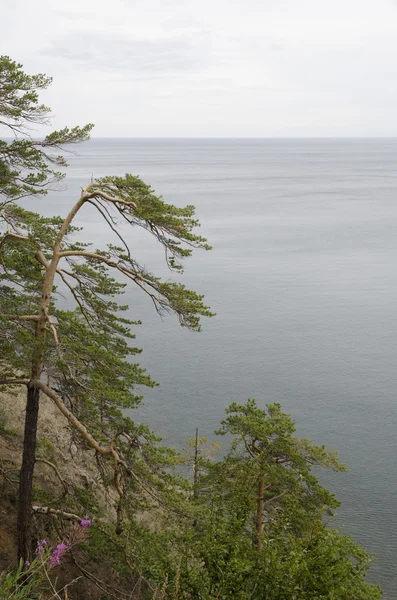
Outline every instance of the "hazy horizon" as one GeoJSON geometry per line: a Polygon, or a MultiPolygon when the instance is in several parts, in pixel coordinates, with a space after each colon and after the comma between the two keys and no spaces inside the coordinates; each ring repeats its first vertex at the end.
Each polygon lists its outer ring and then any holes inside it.
{"type": "Polygon", "coordinates": [[[388,140],[397,139],[397,135],[389,136],[307,136],[132,136],[98,136],[92,135],[90,139],[92,140],[96,139],[100,140],[105,139],[110,139],[119,140],[124,139],[129,140],[133,139],[138,140],[152,139],[153,140],[197,140],[201,139],[206,140],[272,140],[355,140],[353,139],[362,140],[388,140]]]}
{"type": "MultiPolygon", "coordinates": [[[[269,140],[267,141],[276,140],[297,140],[301,141],[308,140],[397,140],[397,135],[389,136],[319,136],[234,136],[150,136],[98,136],[92,135],[88,141],[99,140],[185,140],[269,140]]],[[[0,139],[9,140],[15,138],[10,136],[0,136],[0,139]]],[[[32,135],[29,137],[39,139],[44,137],[32,135]]],[[[82,143],[88,143],[87,141],[82,143]]]]}

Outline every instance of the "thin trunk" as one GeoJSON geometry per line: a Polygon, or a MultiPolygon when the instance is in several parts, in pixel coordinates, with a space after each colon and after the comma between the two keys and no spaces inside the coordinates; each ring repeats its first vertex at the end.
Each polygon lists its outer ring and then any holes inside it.
{"type": "Polygon", "coordinates": [[[40,389],[34,384],[40,379],[43,367],[44,350],[45,344],[47,317],[50,304],[54,278],[58,259],[53,258],[46,271],[43,283],[39,317],[35,329],[35,347],[32,359],[31,380],[28,386],[25,422],[22,464],[20,475],[18,503],[18,558],[24,562],[31,560],[32,554],[32,494],[36,449],[37,428],[38,422],[40,389]]]}
{"type": "MultiPolygon", "coordinates": [[[[194,499],[197,499],[198,495],[197,482],[198,484],[198,428],[196,428],[195,444],[195,448],[193,468],[193,495],[194,499]]],[[[192,523],[193,527],[197,527],[197,521],[195,518],[192,523]]]]}
{"type": "Polygon", "coordinates": [[[87,200],[86,194],[92,183],[83,190],[79,200],[68,214],[60,229],[53,248],[52,258],[49,262],[40,249],[36,253],[35,257],[45,268],[39,314],[36,324],[35,335],[35,348],[32,359],[31,383],[28,387],[25,423],[22,465],[20,475],[18,513],[18,557],[24,562],[31,559],[32,551],[32,493],[36,448],[37,426],[38,422],[40,389],[34,383],[40,380],[43,367],[44,351],[49,308],[50,308],[55,276],[61,256],[61,244],[74,217],[87,200]]]}
{"type": "Polygon", "coordinates": [[[194,461],[193,468],[193,474],[194,478],[193,485],[193,493],[195,498],[197,498],[198,492],[197,488],[198,478],[198,428],[196,428],[195,447],[194,461]]]}
{"type": "Polygon", "coordinates": [[[259,550],[262,546],[262,537],[264,529],[264,512],[265,502],[264,498],[265,486],[265,478],[264,474],[260,474],[258,479],[257,502],[256,527],[256,548],[259,550]]]}
{"type": "Polygon", "coordinates": [[[28,387],[25,423],[23,455],[19,486],[18,520],[17,524],[18,542],[18,559],[24,562],[30,560],[32,556],[32,491],[34,467],[35,463],[36,439],[39,408],[39,400],[40,390],[35,387],[28,387]]]}
{"type": "Polygon", "coordinates": [[[100,417],[101,429],[102,435],[104,432],[104,428],[105,430],[104,423],[104,401],[102,397],[100,400],[100,417]]]}

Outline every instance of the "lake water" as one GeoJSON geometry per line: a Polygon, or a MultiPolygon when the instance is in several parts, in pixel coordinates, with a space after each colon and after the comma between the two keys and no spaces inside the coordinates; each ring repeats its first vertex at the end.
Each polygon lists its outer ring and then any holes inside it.
{"type": "MultiPolygon", "coordinates": [[[[202,334],[182,330],[174,317],[160,319],[136,288],[126,294],[131,317],[144,320],[137,332],[137,345],[145,349],[141,361],[161,386],[146,393],[145,404],[138,410],[138,419],[145,421],[169,443],[179,446],[199,428],[200,435],[211,435],[229,402],[255,397],[260,405],[276,401],[295,417],[299,433],[339,449],[342,460],[350,466],[349,474],[327,474],[322,479],[342,500],[337,522],[370,552],[378,555],[370,579],[381,583],[390,599],[397,597],[397,519],[396,515],[397,469],[396,333],[397,293],[397,140],[95,140],[78,147],[70,159],[66,190],[40,201],[40,209],[48,214],[63,214],[91,177],[129,172],[139,175],[170,203],[195,205],[202,230],[214,247],[211,252],[198,251],[187,261],[184,282],[204,295],[217,316],[204,322],[202,334]]],[[[167,276],[160,250],[138,230],[128,234],[134,255],[153,271],[167,276]]],[[[100,247],[110,235],[95,213],[87,209],[79,218],[86,228],[85,237],[100,247]]]]}

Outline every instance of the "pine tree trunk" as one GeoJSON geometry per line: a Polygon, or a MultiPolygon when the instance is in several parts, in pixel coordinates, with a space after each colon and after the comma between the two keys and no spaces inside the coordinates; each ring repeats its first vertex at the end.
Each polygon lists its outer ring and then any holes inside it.
{"type": "Polygon", "coordinates": [[[265,502],[264,498],[265,484],[265,476],[261,473],[258,480],[257,503],[256,528],[256,547],[259,551],[262,545],[262,537],[264,529],[264,520],[263,522],[264,514],[264,510],[265,502]]]}
{"type": "Polygon", "coordinates": [[[28,387],[24,435],[24,441],[22,465],[20,474],[19,491],[18,516],[17,530],[18,532],[18,559],[24,562],[31,559],[32,553],[32,492],[34,468],[35,464],[37,427],[39,410],[39,389],[35,387],[28,387]]]}
{"type": "Polygon", "coordinates": [[[39,380],[43,369],[43,362],[47,324],[49,323],[49,313],[55,276],[60,258],[60,250],[63,239],[74,217],[86,200],[82,195],[79,201],[74,206],[60,228],[53,250],[52,258],[49,263],[41,250],[37,250],[36,257],[40,263],[45,266],[45,273],[43,281],[39,314],[35,329],[35,340],[36,346],[33,353],[32,360],[31,383],[28,387],[25,423],[23,455],[19,486],[18,521],[17,527],[18,533],[18,560],[30,561],[32,553],[32,496],[33,478],[36,454],[36,442],[39,408],[39,399],[40,391],[33,383],[39,380]]]}

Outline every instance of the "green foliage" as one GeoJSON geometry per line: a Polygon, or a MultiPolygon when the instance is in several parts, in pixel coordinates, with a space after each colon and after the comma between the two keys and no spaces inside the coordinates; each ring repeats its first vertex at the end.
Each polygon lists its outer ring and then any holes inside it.
{"type": "Polygon", "coordinates": [[[273,513],[278,514],[280,510],[293,513],[295,527],[304,526],[305,521],[312,519],[315,514],[331,513],[339,504],[335,496],[319,484],[318,480],[312,473],[312,466],[330,468],[336,471],[346,471],[346,466],[339,461],[335,452],[314,444],[308,440],[298,438],[294,435],[295,425],[289,415],[283,413],[279,404],[267,405],[267,411],[259,409],[254,400],[249,400],[245,405],[231,404],[227,411],[227,418],[222,421],[222,428],[217,432],[222,435],[233,434],[232,450],[227,459],[228,468],[232,469],[235,459],[239,469],[244,474],[244,481],[246,486],[256,490],[259,476],[263,477],[265,482],[264,501],[266,508],[265,520],[271,519],[273,513]]]}
{"type": "MultiPolygon", "coordinates": [[[[295,437],[293,421],[278,406],[270,405],[264,412],[251,400],[245,405],[231,404],[220,431],[233,435],[231,449],[223,458],[216,460],[212,448],[206,451],[204,437],[198,440],[200,463],[197,492],[179,477],[164,479],[168,492],[159,496],[168,500],[159,504],[148,495],[145,502],[134,485],[125,498],[128,520],[121,535],[115,535],[113,527],[102,523],[93,530],[89,545],[84,547],[93,562],[106,560],[109,570],[135,582],[133,588],[140,583],[137,597],[202,600],[247,600],[305,600],[380,600],[381,588],[366,583],[365,577],[372,558],[348,537],[328,527],[322,517],[329,507],[320,503],[317,498],[325,496],[333,507],[337,503],[334,497],[325,493],[319,484],[308,476],[313,464],[344,470],[333,452],[295,437]],[[278,486],[288,486],[289,500],[275,498],[265,509],[265,525],[260,548],[255,543],[255,515],[258,501],[256,479],[267,461],[267,476],[278,486]],[[309,502],[291,475],[295,468],[308,479],[314,499],[309,502]],[[267,457],[260,460],[248,453],[241,436],[243,432],[246,442],[262,443],[267,457]],[[281,456],[290,460],[279,462],[281,456]]],[[[144,482],[151,479],[135,459],[134,468],[144,482]]],[[[179,460],[164,449],[159,455],[171,458],[171,465],[179,460]]],[[[190,440],[189,447],[195,450],[196,440],[190,440]]],[[[188,463],[192,461],[190,449],[188,463]]]]}
{"type": "Polygon", "coordinates": [[[33,487],[33,500],[34,502],[44,506],[52,506],[56,504],[57,498],[56,490],[52,487],[42,487],[42,485],[34,484],[33,487]]]}
{"type": "Polygon", "coordinates": [[[49,461],[55,465],[56,463],[56,449],[53,443],[48,439],[43,437],[39,439],[37,445],[36,456],[39,458],[45,459],[49,461]]]}
{"type": "MultiPolygon", "coordinates": [[[[175,542],[184,558],[180,564],[180,586],[189,598],[211,600],[216,598],[261,600],[348,599],[372,600],[381,598],[380,588],[365,583],[365,576],[371,561],[367,554],[348,537],[327,527],[323,520],[323,515],[329,513],[338,505],[336,498],[321,486],[311,470],[314,465],[345,471],[334,452],[296,437],[294,423],[278,404],[268,405],[266,410],[260,410],[252,399],[244,405],[231,404],[218,433],[232,435],[231,449],[223,459],[202,464],[196,492],[192,499],[196,519],[176,534],[175,542]],[[258,497],[258,482],[264,476],[263,497],[258,497]],[[258,533],[258,506],[261,510],[262,533],[258,533]]],[[[179,564],[176,557],[172,565],[174,578],[179,564]]],[[[171,591],[167,598],[174,598],[171,591]]]]}
{"type": "MultiPolygon", "coordinates": [[[[200,465],[197,495],[188,482],[172,474],[172,467],[180,463],[181,457],[171,450],[160,446],[159,441],[146,427],[129,423],[127,429],[136,431],[127,460],[137,478],[131,481],[124,498],[126,517],[124,531],[117,536],[113,526],[100,520],[91,530],[89,540],[84,545],[86,569],[90,570],[90,564],[100,564],[110,580],[117,575],[120,581],[119,586],[134,597],[152,599],[161,597],[167,599],[188,598],[192,600],[264,600],[379,600],[382,594],[379,587],[366,583],[365,577],[372,558],[347,536],[327,526],[322,517],[327,508],[316,501],[307,503],[290,473],[298,464],[300,473],[310,472],[313,458],[320,464],[340,469],[341,465],[333,452],[295,437],[293,421],[278,406],[270,405],[264,412],[251,401],[244,405],[231,404],[221,430],[233,435],[230,451],[222,458],[215,459],[214,448],[205,449],[205,438],[199,438],[200,465]],[[246,450],[242,435],[247,443],[255,441],[256,446],[260,442],[267,457],[267,477],[279,485],[288,486],[289,502],[283,497],[272,501],[265,509],[265,525],[260,548],[255,543],[255,514],[258,498],[255,478],[265,465],[263,455],[260,461],[246,450]],[[291,462],[276,462],[282,457],[290,457],[291,462]],[[136,480],[144,482],[144,490],[136,480]],[[157,500],[151,493],[155,489],[157,500]]],[[[100,517],[100,507],[96,505],[94,492],[81,488],[75,490],[73,509],[100,517]]],[[[322,496],[322,489],[310,478],[312,494],[322,496]]],[[[193,439],[189,446],[195,448],[193,439]]]]}
{"type": "Polygon", "coordinates": [[[60,154],[53,154],[52,150],[59,150],[65,145],[79,142],[88,139],[93,126],[90,124],[83,127],[65,128],[47,135],[44,140],[33,140],[29,133],[31,125],[49,125],[50,108],[39,103],[39,92],[46,89],[51,83],[52,79],[42,74],[30,76],[23,72],[22,65],[5,56],[0,56],[0,127],[4,128],[6,134],[12,134],[14,139],[10,141],[0,140],[0,199],[4,196],[4,203],[26,196],[46,194],[48,186],[53,187],[63,178],[63,174],[52,169],[51,165],[68,166],[65,157],[60,154]]]}
{"type": "Polygon", "coordinates": [[[41,559],[37,558],[32,563],[27,572],[24,570],[22,561],[17,570],[13,571],[0,573],[0,600],[31,600],[36,597],[39,600],[44,600],[44,595],[48,591],[48,587],[43,571],[41,559]]]}
{"type": "Polygon", "coordinates": [[[98,499],[97,499],[93,490],[87,489],[83,487],[74,487],[74,497],[72,501],[72,507],[76,509],[82,513],[80,514],[89,515],[92,517],[98,516],[100,512],[99,509],[98,499]]]}
{"type": "Polygon", "coordinates": [[[47,88],[53,79],[42,74],[31,76],[25,74],[22,70],[22,65],[17,63],[6,56],[0,56],[0,99],[1,113],[4,118],[10,121],[15,128],[20,128],[25,127],[29,123],[41,123],[47,119],[50,109],[44,105],[38,103],[38,94],[37,90],[43,90],[47,88]]]}
{"type": "Polygon", "coordinates": [[[68,583],[64,586],[59,585],[57,579],[58,566],[65,561],[64,555],[87,540],[89,534],[87,526],[83,527],[75,523],[66,530],[62,539],[57,538],[58,542],[49,545],[45,539],[36,541],[35,558],[30,562],[20,561],[18,568],[14,571],[0,573],[0,600],[62,600],[69,597],[69,589],[77,579],[68,583]]]}
{"type": "MultiPolygon", "coordinates": [[[[41,371],[51,374],[51,386],[73,416],[95,441],[107,449],[117,439],[117,454],[123,459],[116,463],[111,452],[97,455],[97,464],[104,486],[116,486],[119,498],[115,505],[119,531],[122,518],[134,518],[139,511],[147,511],[159,505],[179,511],[187,502],[187,483],[172,473],[172,467],[182,461],[178,454],[162,446],[149,429],[125,417],[124,409],[135,408],[141,400],[140,388],[156,385],[134,359],[142,351],[133,344],[135,336],[131,328],[140,325],[123,316],[128,307],[117,302],[127,285],[111,275],[117,271],[136,284],[151,297],[159,311],[165,310],[176,313],[182,325],[196,330],[200,329],[200,316],[212,315],[200,296],[180,284],[164,282],[150,274],[133,259],[128,247],[119,248],[109,244],[107,251],[88,251],[87,244],[76,240],[76,228],[58,217],[45,218],[12,204],[8,206],[7,226],[0,241],[1,257],[4,270],[0,277],[3,284],[0,294],[0,349],[8,357],[7,364],[2,366],[4,378],[30,377],[31,363],[39,357],[41,371]],[[56,274],[58,288],[53,284],[47,309],[42,308],[46,280],[53,260],[58,260],[56,274]],[[76,308],[67,310],[60,307],[59,300],[67,291],[76,308]],[[37,320],[43,312],[47,315],[44,334],[37,338],[37,320]]],[[[163,244],[167,253],[173,244],[164,235],[165,230],[177,232],[181,257],[183,253],[182,242],[204,248],[203,239],[194,237],[190,230],[195,224],[185,216],[194,212],[175,209],[155,199],[157,213],[150,224],[125,214],[124,203],[120,204],[122,216],[131,226],[140,225],[163,244]],[[175,213],[169,226],[159,216],[161,205],[165,214],[175,213]]],[[[75,494],[57,498],[57,507],[98,514],[93,497],[86,498],[77,489],[75,494]]],[[[115,188],[98,190],[97,184],[92,184],[91,190],[82,200],[93,202],[99,193],[113,196],[115,188]]],[[[40,498],[48,504],[54,504],[51,498],[40,498]]],[[[120,211],[117,202],[123,200],[117,196],[115,210],[120,211]]],[[[88,439],[83,436],[80,441],[84,447],[88,439]]],[[[139,181],[134,177],[134,186],[140,187],[139,181]]]]}

